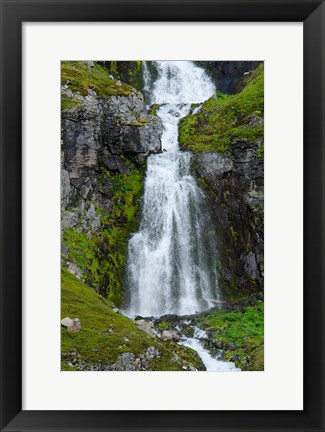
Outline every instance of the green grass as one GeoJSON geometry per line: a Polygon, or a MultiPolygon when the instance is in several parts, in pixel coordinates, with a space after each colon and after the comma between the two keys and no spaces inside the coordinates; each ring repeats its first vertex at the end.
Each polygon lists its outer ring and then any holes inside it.
{"type": "Polygon", "coordinates": [[[82,102],[80,100],[61,94],[61,110],[70,109],[77,106],[82,106],[82,102]]]}
{"type": "Polygon", "coordinates": [[[84,361],[89,364],[100,363],[105,365],[114,363],[123,352],[132,352],[137,356],[143,353],[151,346],[157,347],[161,354],[161,358],[155,358],[150,366],[149,370],[182,370],[183,359],[195,367],[200,367],[201,364],[195,352],[174,343],[164,342],[155,337],[151,337],[137,327],[133,321],[124,316],[113,311],[111,302],[99,295],[89,287],[82,283],[78,279],[63,268],[61,279],[61,319],[68,316],[72,318],[79,318],[81,323],[81,330],[77,332],[70,332],[63,328],[61,330],[61,347],[62,353],[61,370],[75,370],[67,364],[75,355],[64,355],[64,353],[72,353],[76,352],[80,355],[79,362],[84,361]],[[171,360],[175,352],[181,357],[179,361],[171,360]]]}
{"type": "Polygon", "coordinates": [[[264,129],[262,123],[252,124],[251,120],[252,116],[256,118],[262,118],[264,111],[264,68],[262,63],[255,71],[245,77],[244,87],[242,91],[234,95],[227,95],[217,91],[215,96],[212,97],[203,104],[199,113],[195,115],[190,114],[181,120],[179,131],[179,140],[181,147],[196,152],[216,151],[224,153],[231,152],[233,140],[263,141],[264,129]]]}
{"type": "Polygon", "coordinates": [[[85,62],[79,61],[61,61],[61,84],[64,85],[68,84],[68,88],[74,92],[77,92],[84,96],[88,95],[88,89],[92,89],[96,91],[98,98],[108,98],[113,95],[117,96],[122,95],[126,96],[130,94],[132,90],[132,87],[124,83],[119,84],[113,79],[109,79],[109,72],[102,66],[96,63],[91,69],[85,62]]]}
{"type": "Polygon", "coordinates": [[[225,344],[229,342],[235,342],[237,348],[236,351],[225,351],[225,357],[228,361],[233,355],[237,354],[240,359],[238,365],[244,369],[253,370],[263,370],[263,364],[262,359],[264,340],[264,303],[258,302],[253,306],[248,307],[242,312],[235,312],[225,313],[221,311],[214,312],[203,318],[201,324],[204,323],[212,332],[214,340],[222,341],[225,344]],[[248,361],[248,364],[243,363],[244,360],[248,361]]]}

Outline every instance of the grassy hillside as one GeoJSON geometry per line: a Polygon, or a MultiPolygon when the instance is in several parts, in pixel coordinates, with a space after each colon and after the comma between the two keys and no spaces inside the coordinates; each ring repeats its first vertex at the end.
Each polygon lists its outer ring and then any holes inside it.
{"type": "Polygon", "coordinates": [[[201,361],[193,350],[180,346],[173,342],[164,342],[154,336],[149,336],[144,331],[140,330],[134,322],[126,317],[114,311],[112,304],[76,278],[64,268],[62,274],[61,309],[61,317],[79,318],[81,322],[81,330],[77,332],[71,332],[64,328],[61,329],[62,358],[61,370],[77,370],[72,364],[73,359],[77,357],[79,364],[85,362],[85,370],[89,370],[94,364],[109,365],[114,364],[123,353],[132,353],[137,357],[145,353],[151,346],[159,350],[160,356],[150,360],[149,365],[146,370],[177,370],[181,371],[189,365],[198,369],[202,369],[201,361]]]}

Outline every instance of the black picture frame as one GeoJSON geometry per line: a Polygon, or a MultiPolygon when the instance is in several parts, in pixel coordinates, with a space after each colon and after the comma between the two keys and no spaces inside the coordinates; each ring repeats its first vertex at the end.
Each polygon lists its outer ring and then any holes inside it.
{"type": "Polygon", "coordinates": [[[0,382],[1,386],[0,415],[0,430],[6,431],[195,431],[325,431],[325,400],[324,396],[325,360],[325,351],[324,240],[324,46],[324,0],[181,0],[169,1],[121,0],[117,1],[101,0],[35,0],[31,1],[1,0],[1,171],[1,209],[0,216],[1,228],[0,269],[1,285],[0,382]],[[22,411],[22,148],[21,144],[22,136],[21,116],[22,112],[22,22],[67,22],[71,21],[90,22],[102,21],[152,21],[287,22],[303,21],[304,32],[304,235],[304,411],[22,411]]]}

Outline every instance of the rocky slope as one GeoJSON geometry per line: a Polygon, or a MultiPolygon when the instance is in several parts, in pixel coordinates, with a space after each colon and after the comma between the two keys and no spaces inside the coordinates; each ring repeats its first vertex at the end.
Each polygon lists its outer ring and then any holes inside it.
{"type": "Polygon", "coordinates": [[[149,154],[161,152],[161,141],[162,125],[158,117],[147,114],[142,94],[130,86],[110,77],[106,69],[95,62],[62,62],[62,133],[61,146],[62,164],[61,185],[62,243],[63,263],[75,274],[103,295],[108,296],[118,304],[121,300],[123,293],[123,272],[128,236],[137,223],[137,212],[142,189],[142,181],[145,169],[145,161],[149,154]]]}
{"type": "Polygon", "coordinates": [[[263,155],[264,143],[263,135],[264,123],[264,76],[263,63],[241,79],[241,91],[234,95],[226,95],[219,92],[201,106],[193,108],[193,112],[181,121],[179,138],[182,148],[193,151],[192,165],[198,179],[210,195],[218,240],[219,282],[225,299],[236,301],[242,299],[263,299],[264,253],[264,159],[263,155]]]}

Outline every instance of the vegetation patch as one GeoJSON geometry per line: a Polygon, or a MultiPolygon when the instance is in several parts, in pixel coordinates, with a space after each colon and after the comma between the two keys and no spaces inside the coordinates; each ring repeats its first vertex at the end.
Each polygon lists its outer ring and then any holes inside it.
{"type": "Polygon", "coordinates": [[[71,318],[79,317],[81,324],[81,330],[77,332],[71,332],[61,328],[61,349],[62,353],[61,370],[76,370],[69,364],[75,354],[68,353],[79,353],[78,361],[93,364],[109,365],[114,363],[122,353],[131,352],[137,356],[144,353],[150,346],[158,349],[161,357],[151,360],[149,370],[183,370],[184,361],[195,367],[202,368],[200,360],[194,351],[173,343],[165,343],[154,337],[150,337],[136,326],[132,320],[113,311],[111,302],[98,294],[93,290],[81,282],[67,270],[63,268],[61,280],[61,319],[67,316],[71,318]],[[175,352],[179,359],[175,361],[175,352]]]}
{"type": "Polygon", "coordinates": [[[179,140],[181,147],[188,149],[194,152],[218,151],[223,153],[232,151],[232,143],[236,140],[259,141],[263,141],[264,131],[263,125],[264,105],[264,67],[261,63],[255,70],[246,76],[242,91],[234,95],[227,95],[217,91],[215,96],[204,102],[199,113],[194,115],[190,114],[182,119],[179,128],[179,140]]]}
{"type": "Polygon", "coordinates": [[[159,104],[155,104],[151,105],[148,111],[148,114],[153,116],[157,116],[157,112],[159,109],[161,105],[159,104]]]}
{"type": "Polygon", "coordinates": [[[61,61],[61,85],[67,85],[70,90],[77,92],[86,97],[89,89],[96,91],[98,98],[108,98],[113,95],[118,96],[126,96],[130,94],[133,89],[130,85],[123,83],[117,83],[117,81],[109,77],[109,72],[102,66],[95,62],[93,67],[89,67],[86,62],[78,61],[61,61]]]}
{"type": "Polygon", "coordinates": [[[236,354],[240,359],[235,364],[244,370],[263,370],[264,366],[263,348],[264,340],[264,302],[258,302],[253,306],[247,307],[241,311],[235,312],[230,312],[216,311],[202,318],[199,324],[203,325],[215,341],[221,341],[225,347],[227,343],[234,342],[236,347],[235,350],[225,350],[225,359],[228,360],[236,354]]]}
{"type": "Polygon", "coordinates": [[[61,110],[70,109],[77,106],[81,106],[83,105],[82,101],[79,100],[68,96],[63,94],[61,94],[61,110]]]}
{"type": "Polygon", "coordinates": [[[110,61],[107,62],[109,74],[110,74],[124,82],[140,90],[141,90],[143,86],[142,69],[142,61],[110,61]]]}
{"type": "Polygon", "coordinates": [[[257,151],[255,156],[258,158],[263,157],[264,157],[264,142],[257,151]]]}

